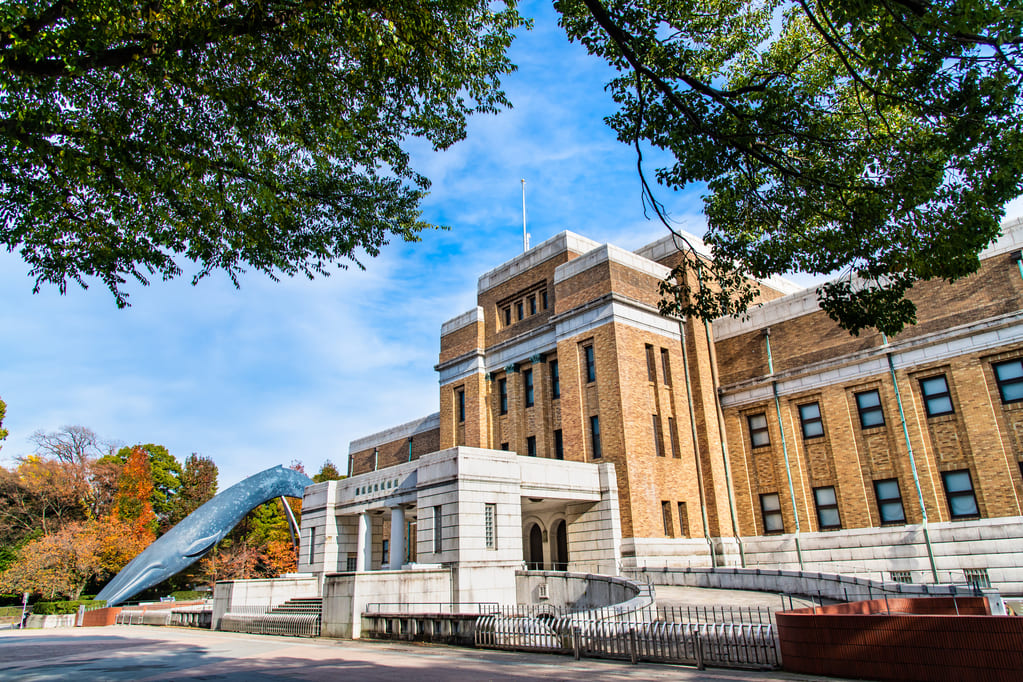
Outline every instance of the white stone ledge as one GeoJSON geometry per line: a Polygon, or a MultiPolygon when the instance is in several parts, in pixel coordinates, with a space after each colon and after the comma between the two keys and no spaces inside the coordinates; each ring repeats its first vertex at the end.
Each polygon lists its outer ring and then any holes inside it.
{"type": "Polygon", "coordinates": [[[666,278],[670,273],[670,269],[654,261],[621,248],[610,244],[604,244],[584,254],[557,267],[554,278],[556,284],[567,280],[605,262],[617,263],[633,270],[653,277],[659,280],[666,278]]]}
{"type": "Polygon", "coordinates": [[[440,414],[438,412],[391,428],[386,430],[351,441],[349,449],[349,455],[374,447],[436,429],[440,426],[440,414]]]}
{"type": "Polygon", "coordinates": [[[462,314],[443,323],[441,327],[441,335],[442,337],[460,329],[485,319],[482,307],[478,306],[477,307],[462,314]]]}
{"type": "Polygon", "coordinates": [[[583,254],[599,246],[599,243],[569,231],[564,231],[533,247],[524,253],[501,265],[483,274],[478,281],[478,293],[482,293],[501,284],[526,271],[562,253],[569,252],[583,254]]]}

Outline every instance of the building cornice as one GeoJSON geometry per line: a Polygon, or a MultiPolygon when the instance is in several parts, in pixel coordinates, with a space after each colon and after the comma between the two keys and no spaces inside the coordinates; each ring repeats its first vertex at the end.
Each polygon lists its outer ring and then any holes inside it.
{"type": "Polygon", "coordinates": [[[887,354],[891,353],[894,366],[899,370],[946,360],[972,352],[980,352],[1023,342],[1023,311],[1019,311],[917,337],[802,366],[772,375],[762,376],[718,388],[723,407],[731,407],[768,400],[772,397],[771,383],[776,382],[779,395],[804,393],[829,385],[852,382],[887,372],[887,354]]]}

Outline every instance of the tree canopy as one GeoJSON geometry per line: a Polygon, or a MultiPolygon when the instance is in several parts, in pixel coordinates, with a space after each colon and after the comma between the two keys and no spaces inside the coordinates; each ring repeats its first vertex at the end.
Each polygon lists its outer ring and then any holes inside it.
{"type": "Polygon", "coordinates": [[[410,241],[430,225],[421,219],[419,204],[430,182],[413,168],[402,143],[419,136],[440,150],[463,138],[468,114],[495,111],[507,105],[499,78],[513,69],[504,52],[520,19],[511,2],[504,9],[483,0],[308,3],[289,0],[9,0],[0,8],[0,244],[20,252],[39,286],[100,279],[125,306],[125,281],[179,276],[183,260],[195,262],[194,282],[214,271],[225,271],[234,281],[246,267],[269,274],[326,274],[331,263],[357,262],[361,252],[373,257],[392,235],[410,241]]]}
{"type": "MultiPolygon", "coordinates": [[[[555,0],[567,33],[622,72],[609,86],[621,109],[607,120],[622,141],[636,146],[641,170],[645,145],[669,151],[674,160],[655,171],[656,180],[673,189],[706,182],[705,207],[714,262],[703,260],[680,233],[677,241],[687,256],[666,289],[665,312],[709,318],[744,312],[756,289],[745,275],[763,278],[792,271],[841,275],[820,289],[819,303],[835,320],[854,333],[870,325],[891,335],[915,320],[915,306],[905,298],[915,281],[940,278],[952,281],[978,269],[978,253],[997,236],[1005,203],[1023,193],[1023,10],[991,0],[763,0],[757,3],[740,0],[555,0]]],[[[646,207],[670,225],[644,173],[646,207]]]]}
{"type": "Polygon", "coordinates": [[[6,415],[6,403],[0,398],[0,441],[4,440],[8,435],[8,431],[3,428],[3,420],[6,415]]]}

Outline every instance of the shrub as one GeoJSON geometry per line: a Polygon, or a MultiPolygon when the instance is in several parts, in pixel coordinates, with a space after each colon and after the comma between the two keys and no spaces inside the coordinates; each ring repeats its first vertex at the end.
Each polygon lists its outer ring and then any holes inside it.
{"type": "Polygon", "coordinates": [[[100,607],[107,605],[105,600],[76,600],[70,601],[36,602],[32,607],[32,613],[39,615],[50,615],[73,614],[77,612],[80,605],[100,607]]]}
{"type": "Polygon", "coordinates": [[[181,590],[172,592],[170,596],[174,598],[177,601],[192,601],[206,598],[211,594],[208,592],[203,592],[192,590],[181,590]]]}

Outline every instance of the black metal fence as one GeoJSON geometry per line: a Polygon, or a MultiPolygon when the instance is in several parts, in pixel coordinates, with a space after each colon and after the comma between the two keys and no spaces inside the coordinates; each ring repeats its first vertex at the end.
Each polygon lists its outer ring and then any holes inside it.
{"type": "Polygon", "coordinates": [[[529,650],[572,654],[578,658],[583,656],[641,661],[679,663],[703,667],[707,665],[738,668],[771,669],[779,667],[780,661],[772,610],[764,608],[680,607],[648,608],[625,614],[611,608],[574,613],[546,605],[519,605],[478,617],[475,631],[475,646],[489,648],[529,650]]]}

